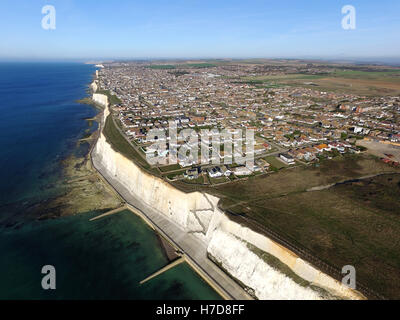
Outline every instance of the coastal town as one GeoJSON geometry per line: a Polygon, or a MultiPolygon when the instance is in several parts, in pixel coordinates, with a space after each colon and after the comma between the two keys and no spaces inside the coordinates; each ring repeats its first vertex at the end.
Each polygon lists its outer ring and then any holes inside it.
{"type": "MultiPolygon", "coordinates": [[[[168,125],[173,121],[179,130],[192,129],[196,132],[206,129],[254,130],[254,167],[250,168],[236,163],[226,165],[223,147],[218,152],[218,165],[207,164],[201,165],[195,161],[178,161],[178,164],[160,165],[158,169],[170,180],[185,180],[203,184],[225,183],[251,175],[263,174],[298,165],[314,165],[322,160],[365,151],[364,140],[396,147],[400,146],[400,98],[396,96],[371,96],[342,92],[323,91],[311,81],[303,81],[304,86],[282,85],[272,80],[267,82],[253,80],[267,76],[275,77],[300,72],[310,76],[332,72],[330,68],[309,64],[300,68],[265,66],[241,63],[233,64],[183,63],[173,65],[137,62],[117,62],[100,65],[99,78],[96,84],[100,92],[106,92],[110,95],[114,122],[125,137],[145,160],[147,153],[155,153],[146,137],[150,129],[168,130],[168,125]]],[[[381,160],[392,166],[398,166],[400,159],[398,154],[385,153],[381,160]]],[[[189,142],[177,140],[178,147],[189,142]]]]}
{"type": "MultiPolygon", "coordinates": [[[[279,314],[302,313],[303,301],[344,301],[351,313],[371,312],[368,301],[400,300],[400,82],[399,1],[229,1],[99,1],[1,1],[4,34],[0,54],[1,139],[0,246],[0,299],[15,315],[17,301],[102,301],[101,307],[90,311],[108,312],[107,301],[125,300],[130,312],[151,319],[207,318],[250,319],[276,310],[279,314]]],[[[350,313],[334,302],[332,310],[340,317],[350,313]]],[[[311,314],[310,303],[304,303],[305,315],[311,314]]],[[[334,314],[327,309],[319,315],[334,314]]],[[[32,318],[32,306],[26,310],[32,318]]]]}

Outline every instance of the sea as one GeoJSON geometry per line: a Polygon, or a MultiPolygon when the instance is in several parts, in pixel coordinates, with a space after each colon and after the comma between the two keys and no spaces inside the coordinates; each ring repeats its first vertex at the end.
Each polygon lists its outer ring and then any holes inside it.
{"type": "Polygon", "coordinates": [[[138,217],[128,211],[90,222],[97,212],[87,212],[69,216],[50,219],[39,219],[26,213],[32,208],[52,197],[56,197],[64,190],[61,182],[63,178],[62,161],[73,154],[83,155],[89,147],[78,147],[77,141],[86,135],[88,130],[97,130],[97,125],[88,128],[88,119],[94,117],[98,111],[90,105],[75,102],[87,96],[87,90],[96,69],[93,65],[78,63],[19,63],[0,63],[0,168],[1,172],[0,187],[0,300],[25,299],[31,300],[42,299],[139,299],[179,300],[184,299],[220,299],[219,295],[184,262],[140,286],[139,282],[168,263],[155,233],[138,217]],[[46,274],[41,271],[46,264],[55,268],[55,289],[43,289],[42,281],[46,274]]]}

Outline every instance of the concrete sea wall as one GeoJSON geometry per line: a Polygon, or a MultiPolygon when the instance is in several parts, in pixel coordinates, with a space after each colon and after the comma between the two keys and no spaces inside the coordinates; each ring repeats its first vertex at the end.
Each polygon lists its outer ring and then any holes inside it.
{"type": "MultiPolygon", "coordinates": [[[[175,188],[165,181],[142,170],[130,160],[113,149],[101,131],[99,138],[93,151],[100,160],[102,165],[110,175],[114,176],[133,195],[178,225],[184,230],[200,239],[207,245],[207,251],[214,261],[233,277],[241,282],[254,295],[260,299],[330,299],[334,297],[349,299],[364,299],[362,295],[356,291],[350,289],[331,277],[321,272],[289,250],[276,243],[267,237],[237,223],[233,221],[217,207],[219,199],[211,195],[198,192],[185,193],[175,188]],[[250,245],[276,258],[291,269],[298,276],[310,283],[306,285],[300,283],[277,268],[270,265],[252,250],[248,247],[250,245]]],[[[105,106],[103,122],[109,113],[107,97],[100,94],[93,94],[93,100],[100,104],[105,106]]]]}

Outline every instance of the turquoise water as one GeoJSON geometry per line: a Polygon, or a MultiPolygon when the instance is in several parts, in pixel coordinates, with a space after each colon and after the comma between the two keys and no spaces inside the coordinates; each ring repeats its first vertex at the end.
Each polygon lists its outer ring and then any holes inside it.
{"type": "Polygon", "coordinates": [[[0,191],[0,222],[10,215],[15,215],[24,212],[24,208],[56,195],[60,192],[57,182],[62,179],[60,161],[76,150],[76,141],[83,136],[88,126],[86,119],[94,116],[98,112],[92,107],[74,102],[86,96],[86,89],[92,78],[95,69],[92,65],[76,64],[42,63],[0,63],[0,166],[1,170],[0,191]]]}
{"type": "Polygon", "coordinates": [[[48,220],[38,220],[28,212],[39,203],[63,192],[61,160],[76,152],[83,152],[76,145],[77,140],[83,136],[88,126],[86,119],[94,116],[96,112],[94,108],[76,103],[77,99],[83,98],[95,69],[91,65],[46,63],[34,64],[0,64],[0,131],[0,166],[1,170],[0,195],[0,299],[219,299],[218,295],[186,264],[182,264],[142,285],[138,282],[168,263],[160,247],[156,235],[140,218],[127,211],[93,222],[88,219],[99,213],[89,213],[48,220]],[[56,290],[42,290],[41,285],[42,275],[41,270],[44,265],[53,265],[56,270],[56,290]]]}
{"type": "Polygon", "coordinates": [[[87,214],[30,223],[16,230],[10,228],[0,231],[0,252],[2,252],[2,262],[0,266],[1,282],[0,299],[159,299],[219,299],[218,295],[186,264],[179,265],[142,285],[139,282],[168,263],[166,258],[160,248],[156,235],[140,218],[127,210],[93,222],[87,221],[96,214],[87,214]],[[42,290],[41,285],[41,269],[44,265],[53,265],[56,270],[56,290],[42,290]]]}

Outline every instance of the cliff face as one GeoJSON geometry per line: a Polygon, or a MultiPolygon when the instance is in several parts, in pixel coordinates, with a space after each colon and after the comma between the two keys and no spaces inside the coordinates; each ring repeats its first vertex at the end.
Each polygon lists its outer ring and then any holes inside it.
{"type": "Polygon", "coordinates": [[[93,81],[90,86],[91,90],[95,93],[96,92],[98,87],[96,81],[93,81]]]}
{"type": "MultiPolygon", "coordinates": [[[[221,229],[216,229],[208,246],[208,252],[213,258],[213,260],[220,264],[229,274],[233,275],[253,291],[253,295],[260,299],[289,299],[293,300],[300,299],[314,300],[323,298],[324,296],[308,286],[299,285],[295,281],[267,263],[259,256],[250,250],[247,244],[242,240],[237,238],[232,234],[221,229]]],[[[326,299],[329,296],[325,295],[326,299]]]]}
{"type": "Polygon", "coordinates": [[[131,193],[142,201],[178,224],[185,230],[207,241],[207,234],[214,212],[214,205],[212,201],[216,202],[214,198],[200,193],[191,193],[187,194],[172,187],[166,182],[143,171],[130,160],[119,153],[114,151],[101,133],[94,150],[103,165],[112,176],[116,177],[121,184],[131,193]]]}
{"type": "MultiPolygon", "coordinates": [[[[108,105],[108,98],[107,96],[102,94],[98,94],[94,93],[92,97],[93,101],[98,104],[106,108],[108,105]]],[[[96,89],[97,91],[97,88],[96,89]]]]}
{"type": "Polygon", "coordinates": [[[218,227],[214,232],[208,245],[208,252],[233,276],[254,290],[257,298],[262,299],[366,299],[363,295],[356,291],[352,290],[333,278],[317,269],[286,248],[273,241],[267,237],[237,223],[232,221],[225,214],[220,213],[221,217],[219,220],[218,227]],[[262,257],[263,252],[278,259],[295,274],[288,274],[281,268],[268,264],[262,257]],[[257,250],[251,250],[252,246],[257,250]]]}
{"type": "MultiPolygon", "coordinates": [[[[113,149],[106,139],[102,132],[93,151],[100,160],[103,167],[112,175],[133,195],[160,213],[179,225],[185,231],[192,234],[202,240],[207,246],[209,255],[225,270],[251,290],[258,299],[311,299],[330,298],[334,295],[340,298],[361,299],[361,295],[316,269],[290,251],[274,242],[265,236],[257,233],[232,221],[222,212],[217,208],[218,198],[198,192],[186,193],[176,189],[166,182],[143,171],[131,161],[113,149]],[[270,265],[248,246],[252,246],[261,252],[263,251],[275,257],[288,267],[298,276],[308,281],[311,285],[298,284],[295,280],[277,268],[270,265]],[[314,286],[324,288],[320,290],[314,286]]],[[[96,94],[92,97],[99,103],[108,103],[96,94]]],[[[110,110],[106,107],[104,113],[103,123],[110,110]]]]}

